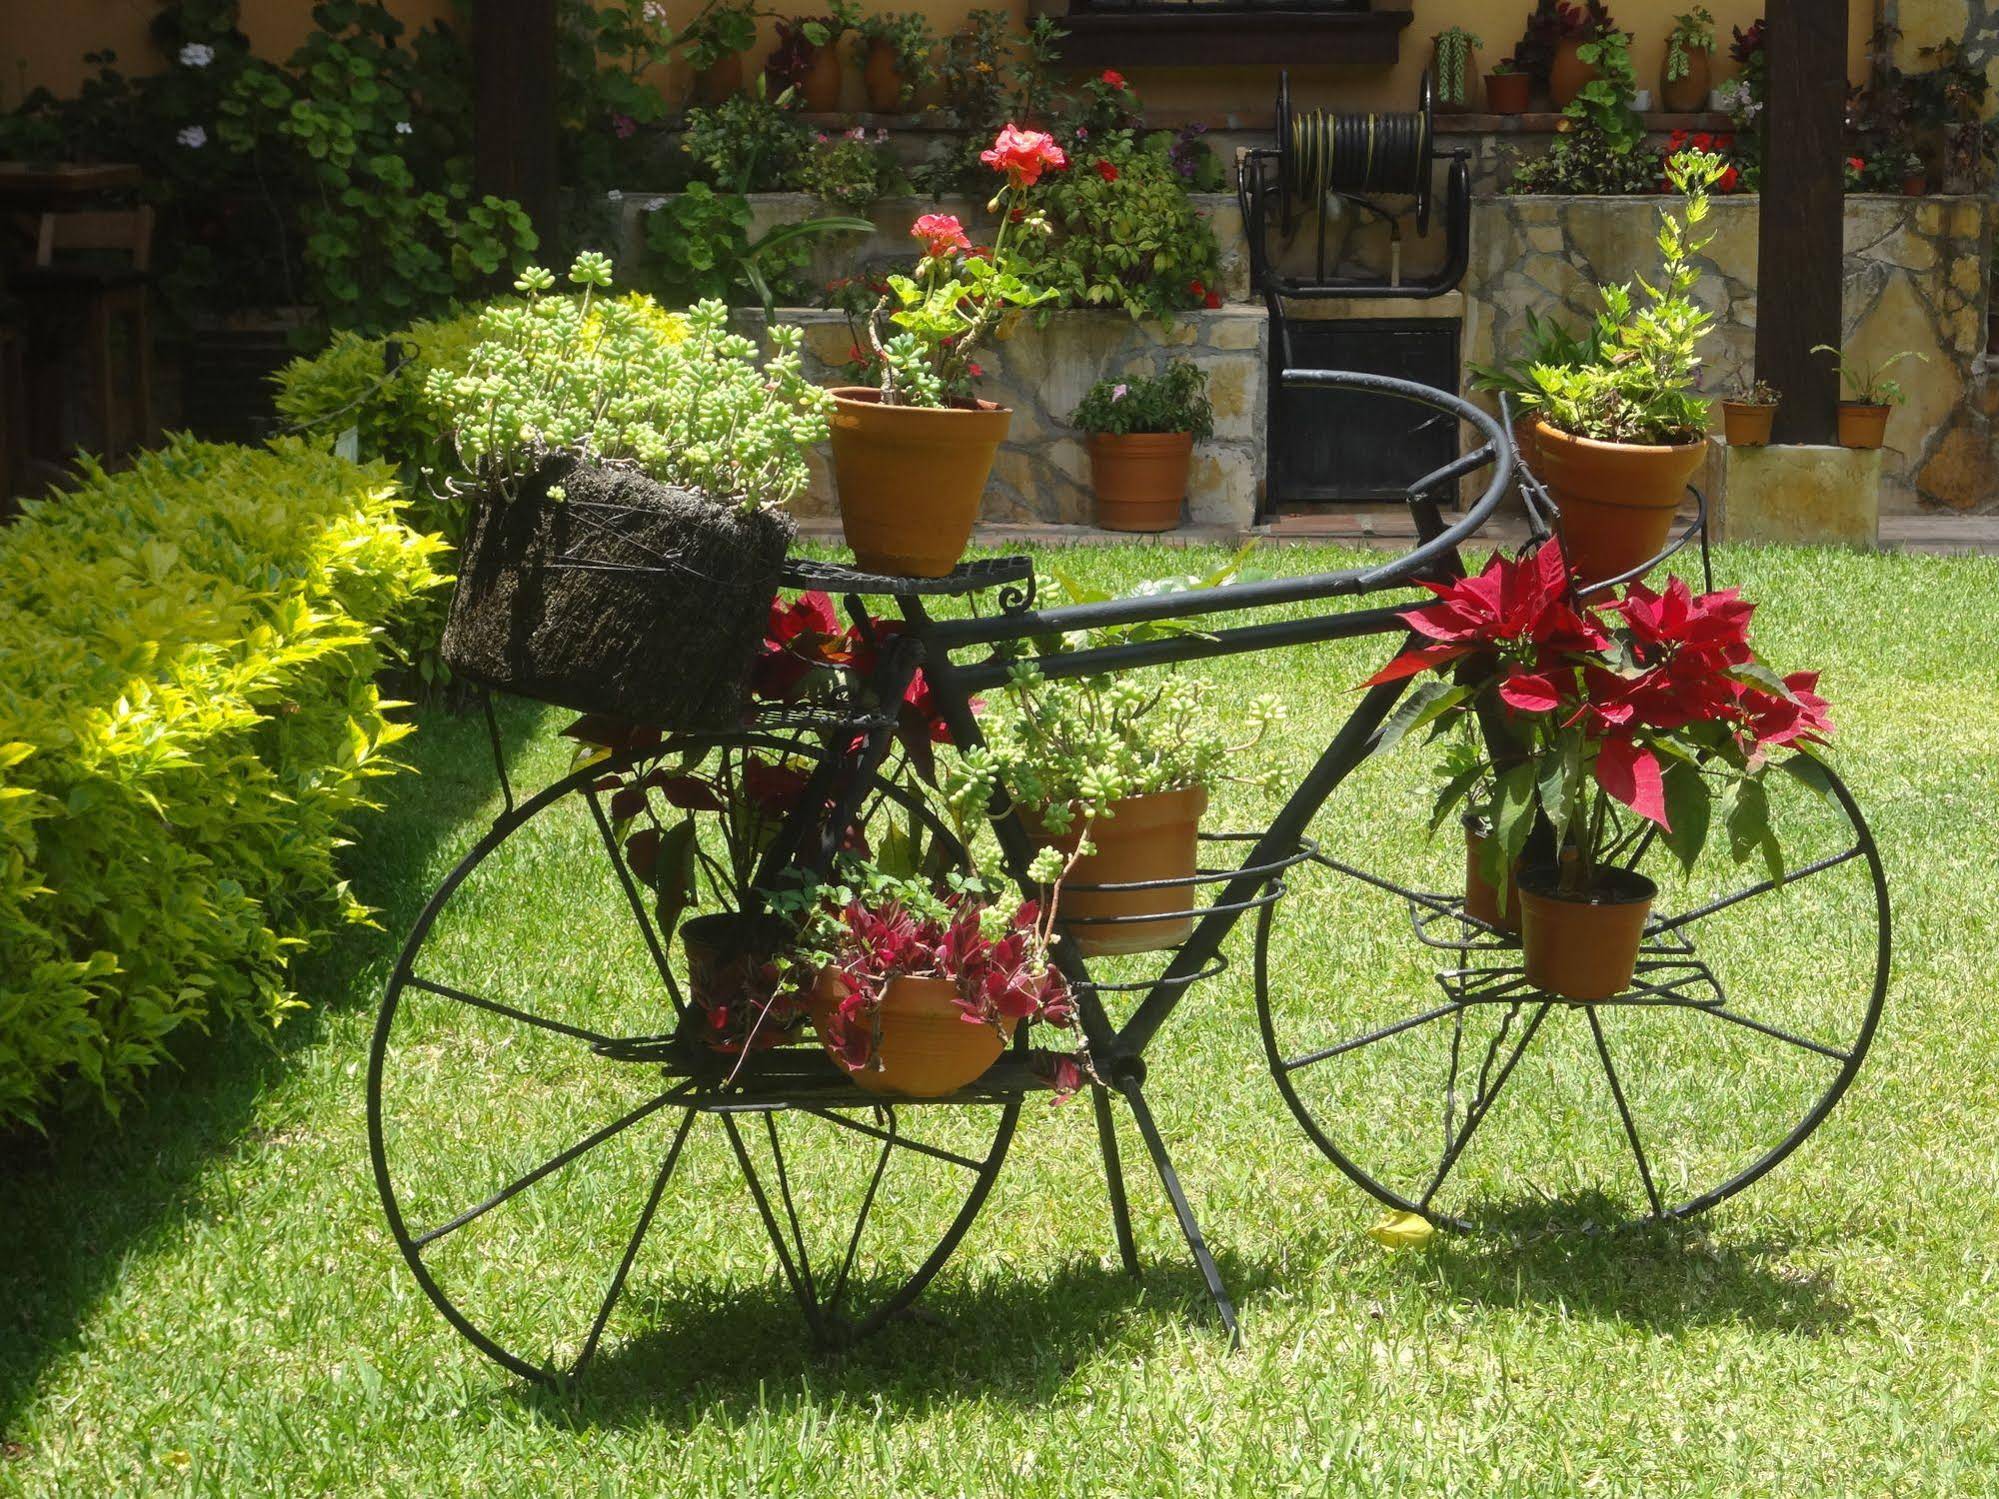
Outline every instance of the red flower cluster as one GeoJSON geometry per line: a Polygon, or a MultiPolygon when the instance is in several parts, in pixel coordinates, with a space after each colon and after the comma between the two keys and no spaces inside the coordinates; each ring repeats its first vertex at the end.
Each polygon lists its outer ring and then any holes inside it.
{"type": "MultiPolygon", "coordinates": [[[[1659,191],[1664,192],[1671,190],[1664,171],[1666,161],[1683,150],[1690,148],[1699,151],[1716,153],[1726,156],[1733,151],[1736,142],[1733,133],[1691,132],[1681,129],[1671,133],[1666,144],[1660,151],[1659,191]]],[[[1740,170],[1731,162],[1717,180],[1713,190],[1718,193],[1727,194],[1737,191],[1741,182],[1740,170]]]]}
{"type": "Polygon", "coordinates": [[[1116,165],[1107,159],[1100,158],[1093,163],[1095,169],[1103,180],[1108,183],[1113,183],[1118,180],[1120,173],[1116,165]]]}
{"type": "Polygon", "coordinates": [[[1222,302],[1219,292],[1206,286],[1200,279],[1194,279],[1188,283],[1188,295],[1204,307],[1211,310],[1221,308],[1222,302]]]}
{"type": "Polygon", "coordinates": [[[1111,69],[1106,69],[1099,76],[1099,81],[1110,88],[1122,90],[1128,87],[1125,77],[1118,71],[1111,69]]]}
{"type": "Polygon", "coordinates": [[[1058,1027],[1069,1027],[1075,1016],[1073,997],[1062,974],[1044,961],[1035,939],[1036,903],[1022,904],[1001,937],[989,940],[980,930],[980,908],[969,902],[957,902],[946,922],[918,917],[896,902],[875,911],[856,899],[841,912],[842,932],[832,976],[844,991],[831,1018],[827,1040],[845,1066],[856,1072],[866,1067],[874,1052],[874,1016],[888,983],[899,977],[939,978],[954,983],[963,1020],[979,1025],[1042,1020],[1058,1027]]]}
{"type": "Polygon", "coordinates": [[[972,245],[958,218],[950,214],[928,213],[916,219],[910,232],[912,237],[923,241],[926,255],[933,258],[940,258],[954,252],[971,252],[972,245]]]}
{"type": "Polygon", "coordinates": [[[1424,583],[1439,601],[1400,615],[1421,639],[1369,679],[1369,685],[1393,682],[1478,655],[1497,661],[1497,696],[1517,716],[1551,715],[1558,728],[1580,727],[1595,754],[1594,775],[1605,791],[1643,817],[1667,827],[1661,762],[1649,742],[1700,725],[1721,725],[1753,764],[1771,747],[1823,743],[1833,730],[1825,700],[1816,693],[1817,673],[1801,672],[1779,680],[1758,664],[1746,636],[1753,607],[1731,588],[1697,596],[1677,577],[1659,593],[1636,581],[1600,610],[1577,606],[1570,592],[1569,568],[1557,543],[1550,541],[1520,560],[1496,556],[1478,576],[1446,584],[1424,583]]]}
{"type": "Polygon", "coordinates": [[[1006,174],[1011,186],[1018,189],[1030,186],[1037,182],[1045,169],[1061,169],[1067,166],[1067,157],[1046,132],[1022,129],[1009,122],[998,134],[992,147],[981,153],[980,161],[1006,174]]]}

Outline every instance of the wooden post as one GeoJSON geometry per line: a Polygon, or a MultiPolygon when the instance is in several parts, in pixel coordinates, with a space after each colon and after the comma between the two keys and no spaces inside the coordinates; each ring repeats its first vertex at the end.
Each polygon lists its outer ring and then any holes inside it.
{"type": "Polygon", "coordinates": [[[1830,444],[1836,438],[1838,382],[1832,359],[1810,352],[1815,344],[1840,345],[1844,191],[1844,122],[1847,5],[1826,0],[1767,0],[1767,91],[1757,290],[1756,374],[1782,391],[1773,439],[1780,443],[1830,444]]]}
{"type": "Polygon", "coordinates": [[[472,16],[475,102],[475,182],[478,192],[514,199],[525,209],[545,245],[555,235],[557,210],[556,123],[556,35],[555,0],[478,0],[472,16]]]}

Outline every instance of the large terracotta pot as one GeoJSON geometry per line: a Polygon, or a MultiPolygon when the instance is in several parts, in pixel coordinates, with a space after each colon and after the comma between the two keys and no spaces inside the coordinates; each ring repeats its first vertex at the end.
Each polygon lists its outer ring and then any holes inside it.
{"type": "MultiPolygon", "coordinates": [[[[1191,915],[1161,920],[1104,920],[1191,910],[1197,903],[1198,829],[1209,800],[1205,789],[1200,786],[1113,801],[1089,832],[1096,852],[1078,860],[1060,891],[1056,923],[1084,956],[1138,953],[1176,946],[1190,935],[1195,921],[1191,915]],[[1076,887],[1130,884],[1162,880],[1185,881],[1153,889],[1106,891],[1076,887]]],[[[1037,816],[1023,807],[1020,817],[1034,841],[1072,854],[1081,839],[1080,818],[1060,837],[1049,834],[1037,816]]]]}
{"type": "Polygon", "coordinates": [[[1565,109],[1587,84],[1598,77],[1596,66],[1582,62],[1577,54],[1584,38],[1568,38],[1559,42],[1551,65],[1549,85],[1553,107],[1558,111],[1565,109]]]}
{"type": "Polygon", "coordinates": [[[697,102],[707,106],[719,105],[742,90],[742,58],[740,53],[729,53],[708,68],[694,74],[694,91],[697,102]]]}
{"type": "Polygon", "coordinates": [[[1769,443],[1777,407],[1773,404],[1764,404],[1723,401],[1725,441],[1731,446],[1761,446],[1769,443]]]}
{"type": "Polygon", "coordinates": [[[1187,490],[1193,440],[1190,433],[1116,434],[1092,434],[1089,444],[1097,524],[1104,529],[1139,532],[1160,532],[1178,527],[1187,490]]]}
{"type": "Polygon", "coordinates": [[[1483,874],[1481,860],[1487,835],[1484,824],[1473,816],[1464,819],[1466,847],[1464,913],[1496,931],[1515,933],[1519,930],[1519,901],[1517,893],[1509,888],[1503,910],[1498,890],[1483,874]]]}
{"type": "Polygon", "coordinates": [[[1624,992],[1632,981],[1645,927],[1657,889],[1651,880],[1631,870],[1602,871],[1588,899],[1562,898],[1554,894],[1559,880],[1553,867],[1521,868],[1515,881],[1521,900],[1523,964],[1528,981],[1548,994],[1575,1001],[1608,1000],[1624,992]]]}
{"type": "Polygon", "coordinates": [[[807,111],[817,113],[834,113],[840,110],[845,76],[837,46],[830,43],[816,49],[800,88],[802,103],[807,111]]]}
{"type": "Polygon", "coordinates": [[[987,1024],[968,1021],[956,1002],[956,984],[944,979],[908,977],[894,978],[885,987],[879,1010],[880,1033],[878,1051],[861,1071],[849,1071],[831,1047],[829,1024],[841,994],[839,980],[828,977],[815,986],[808,1004],[816,1027],[831,1058],[861,1089],[874,1094],[926,1098],[948,1095],[976,1081],[998,1060],[1013,1029],[1013,1020],[1002,1021],[1003,1031],[987,1024]]]}
{"type": "Polygon", "coordinates": [[[1686,75],[1676,80],[1667,79],[1662,65],[1659,97],[1662,109],[1675,113],[1689,113],[1701,111],[1706,107],[1711,81],[1710,55],[1708,51],[1686,49],[1688,68],[1686,75]]]}
{"type": "Polygon", "coordinates": [[[1012,411],[982,400],[975,409],[884,406],[873,387],[836,387],[830,439],[843,531],[861,569],[895,576],[936,577],[949,573],[965,552],[998,446],[1007,434],[1012,411]]]}
{"type": "Polygon", "coordinates": [[[1860,403],[1841,402],[1838,407],[1838,430],[1840,442],[1845,447],[1859,449],[1876,449],[1884,446],[1886,430],[1892,408],[1888,404],[1872,405],[1860,403]]]}
{"type": "Polygon", "coordinates": [[[903,110],[904,78],[893,47],[885,41],[875,40],[869,44],[863,72],[869,110],[879,114],[897,113],[903,110]]]}
{"type": "Polygon", "coordinates": [[[1496,114],[1518,114],[1528,111],[1531,99],[1532,78],[1528,73],[1489,74],[1485,75],[1485,100],[1487,111],[1496,114]]]}
{"type": "Polygon", "coordinates": [[[1568,558],[1583,584],[1605,581],[1638,567],[1662,551],[1688,483],[1704,455],[1704,442],[1662,446],[1606,443],[1565,434],[1543,420],[1535,426],[1536,470],[1560,510],[1562,535],[1568,558]]]}

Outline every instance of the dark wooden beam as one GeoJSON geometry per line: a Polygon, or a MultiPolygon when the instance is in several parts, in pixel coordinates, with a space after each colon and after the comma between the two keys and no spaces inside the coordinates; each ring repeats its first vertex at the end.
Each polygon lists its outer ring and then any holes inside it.
{"type": "Polygon", "coordinates": [[[527,212],[545,244],[553,237],[557,217],[556,30],[555,0],[477,0],[472,14],[475,79],[475,183],[479,192],[517,200],[527,212]]]}
{"type": "Polygon", "coordinates": [[[1756,373],[1783,393],[1773,438],[1780,443],[1827,444],[1836,440],[1838,381],[1832,360],[1811,350],[1815,344],[1840,344],[1844,197],[1843,148],[1847,6],[1827,0],[1768,0],[1766,57],[1768,69],[1758,268],[1756,373]]]}

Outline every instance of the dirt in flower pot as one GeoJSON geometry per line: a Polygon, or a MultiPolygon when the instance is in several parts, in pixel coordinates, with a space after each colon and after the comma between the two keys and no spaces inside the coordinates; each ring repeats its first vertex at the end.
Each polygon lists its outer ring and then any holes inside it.
{"type": "Polygon", "coordinates": [[[1657,888],[1651,880],[1631,870],[1600,870],[1590,889],[1579,895],[1560,894],[1558,873],[1551,865],[1521,867],[1515,878],[1521,904],[1523,964],[1528,982],[1549,994],[1574,1001],[1600,1001],[1614,998],[1629,989],[1657,888]]]}
{"type": "Polygon", "coordinates": [[[747,513],[656,482],[635,471],[561,459],[522,483],[514,499],[486,496],[476,507],[460,558],[460,572],[442,641],[442,657],[455,673],[488,686],[585,712],[602,712],[671,729],[723,728],[739,724],[749,675],[795,524],[781,511],[747,513]]]}
{"type": "Polygon", "coordinates": [[[808,1001],[812,1019],[830,1058],[860,1088],[873,1094],[924,1098],[945,1096],[973,1083],[997,1062],[1015,1026],[1010,1018],[999,1027],[969,1020],[957,1001],[957,984],[946,979],[903,976],[887,981],[879,1004],[877,1044],[865,1068],[849,1070],[831,1043],[831,1019],[844,992],[842,979],[829,971],[814,988],[808,1001]]]}
{"type": "MultiPolygon", "coordinates": [[[[1084,956],[1138,953],[1176,946],[1190,936],[1195,918],[1183,916],[1160,920],[1131,919],[1189,910],[1198,904],[1199,890],[1192,880],[1198,869],[1199,823],[1209,803],[1206,788],[1197,786],[1112,801],[1089,829],[1095,852],[1077,860],[1059,892],[1057,926],[1084,956]],[[1104,891],[1086,887],[1159,881],[1183,881],[1154,889],[1104,891]]],[[[1020,807],[1021,820],[1035,842],[1073,854],[1082,836],[1081,818],[1074,818],[1066,834],[1052,835],[1034,811],[1020,807]]]]}

